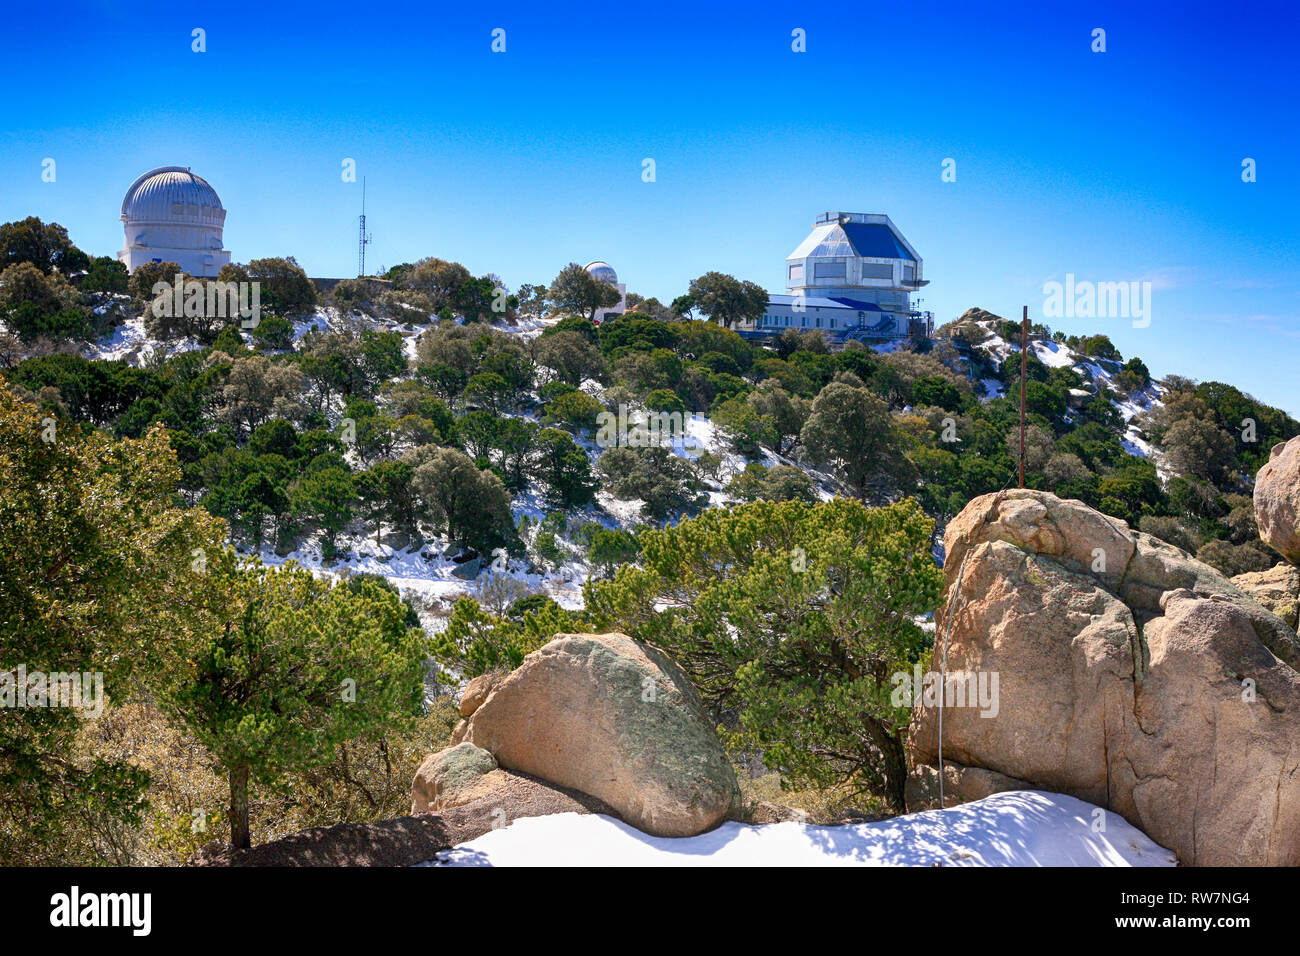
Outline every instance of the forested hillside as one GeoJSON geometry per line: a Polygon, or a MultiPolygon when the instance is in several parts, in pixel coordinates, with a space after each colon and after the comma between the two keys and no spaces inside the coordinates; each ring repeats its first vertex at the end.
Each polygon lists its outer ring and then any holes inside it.
{"type": "MultiPolygon", "coordinates": [[[[259,283],[261,311],[255,323],[197,308],[159,316],[153,290],[180,271],[166,262],[128,274],[116,260],[83,254],[59,226],[32,219],[0,226],[0,365],[4,438],[0,557],[4,649],[34,668],[105,671],[110,708],[94,722],[54,709],[0,719],[0,765],[14,785],[1,795],[0,858],[31,860],[26,834],[42,832],[39,861],[179,861],[231,821],[236,841],[255,842],[315,823],[382,818],[402,809],[414,763],[455,724],[454,693],[467,677],[515,664],[555,634],[616,624],[679,655],[726,726],[737,762],[758,760],[790,787],[898,805],[903,713],[882,704],[868,676],[880,660],[905,669],[929,653],[923,621],[939,602],[942,527],[974,497],[1015,484],[1019,448],[1019,325],[975,307],[935,331],[934,339],[829,347],[819,333],[788,330],[769,344],[748,340],[716,320],[747,308],[737,280],[707,273],[669,306],[630,294],[630,313],[595,324],[609,293],[576,265],[544,284],[517,286],[434,257],[400,265],[380,279],[338,281],[324,297],[291,256],[227,267],[217,281],[259,283]],[[692,589],[751,608],[753,628],[725,647],[700,637],[727,615],[702,600],[688,619],[663,610],[692,589]],[[789,660],[770,650],[770,616],[798,621],[814,653],[789,660]],[[875,583],[813,615],[820,581],[839,579],[849,568],[875,583]],[[760,558],[795,546],[820,577],[786,579],[760,558]],[[832,621],[846,616],[881,642],[844,653],[832,621]],[[846,718],[872,728],[868,743],[846,739],[846,718]],[[893,580],[887,602],[866,600],[893,580]]],[[[1033,325],[1028,363],[1025,484],[1084,502],[1188,551],[1227,575],[1270,568],[1278,559],[1259,539],[1250,500],[1253,476],[1275,443],[1300,434],[1300,423],[1230,384],[1152,377],[1141,357],[1120,355],[1104,333],[1081,338],[1033,325]]]]}

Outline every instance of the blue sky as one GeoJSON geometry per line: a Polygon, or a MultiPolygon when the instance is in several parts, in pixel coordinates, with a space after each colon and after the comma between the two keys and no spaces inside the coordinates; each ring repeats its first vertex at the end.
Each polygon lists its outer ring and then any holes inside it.
{"type": "Polygon", "coordinates": [[[236,260],[294,254],[313,276],[354,275],[360,186],[340,179],[345,157],[367,178],[373,266],[437,255],[518,284],[548,281],[569,261],[609,260],[632,291],[670,301],[699,273],[720,269],[782,293],[784,259],[823,210],[888,212],[926,261],[923,303],[942,322],[975,305],[1015,318],[1023,304],[1040,320],[1047,280],[1152,281],[1152,324],[1143,329],[1122,318],[1048,320],[1068,332],[1103,332],[1158,373],[1224,380],[1300,416],[1300,131],[1300,24],[1287,5],[1034,3],[606,4],[335,4],[308,5],[92,3],[11,8],[0,49],[10,81],[0,126],[0,222],[33,214],[62,223],[87,252],[113,255],[123,244],[118,205],[133,178],[155,165],[188,165],[214,185],[228,210],[225,244],[236,260]],[[207,53],[191,52],[192,28],[206,30],[207,53]],[[506,29],[506,53],[491,53],[491,30],[506,29]],[[1256,159],[1258,182],[1242,183],[1241,161],[1256,159]],[[1091,31],[1106,29],[1106,53],[1091,52],[1091,31]],[[807,53],[791,51],[793,29],[806,30],[807,53]],[[55,183],[40,180],[45,157],[57,161],[55,183]],[[956,160],[956,182],[940,181],[945,158],[956,160]],[[656,182],[641,181],[644,158],[656,160],[656,182]]]}

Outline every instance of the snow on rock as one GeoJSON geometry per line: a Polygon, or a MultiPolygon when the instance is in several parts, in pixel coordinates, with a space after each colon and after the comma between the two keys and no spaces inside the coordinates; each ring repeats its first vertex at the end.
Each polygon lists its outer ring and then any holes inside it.
{"type": "Polygon", "coordinates": [[[1112,812],[1105,814],[1105,832],[1094,832],[1095,806],[1066,795],[1034,791],[1012,791],[948,809],[909,814],[873,823],[828,827],[789,822],[759,826],[729,822],[708,833],[688,838],[656,838],[607,816],[570,813],[521,819],[438,855],[437,860],[421,865],[488,866],[815,866],[846,865],[889,866],[1176,866],[1176,857],[1112,812]]]}

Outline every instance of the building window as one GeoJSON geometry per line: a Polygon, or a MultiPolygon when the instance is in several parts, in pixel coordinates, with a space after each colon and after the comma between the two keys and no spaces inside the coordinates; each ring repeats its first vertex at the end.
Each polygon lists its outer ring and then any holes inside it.
{"type": "Polygon", "coordinates": [[[789,279],[793,282],[798,282],[803,280],[804,268],[802,264],[793,264],[789,266],[789,279]]]}
{"type": "Polygon", "coordinates": [[[833,261],[820,262],[814,263],[814,278],[844,278],[846,275],[846,264],[843,260],[833,261]]]}

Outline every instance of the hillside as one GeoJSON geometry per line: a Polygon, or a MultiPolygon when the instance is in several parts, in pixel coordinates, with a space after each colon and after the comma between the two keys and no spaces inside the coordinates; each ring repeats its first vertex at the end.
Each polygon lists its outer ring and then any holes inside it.
{"type": "MultiPolygon", "coordinates": [[[[132,792],[161,807],[243,807],[234,843],[271,840],[310,826],[389,819],[404,811],[412,773],[432,744],[452,743],[469,680],[513,670],[556,635],[620,629],[687,662],[749,801],[780,797],[828,822],[903,811],[907,710],[861,676],[928,665],[942,589],[943,532],[971,501],[1015,485],[1019,451],[1018,326],[974,308],[923,339],[830,347],[818,333],[789,329],[763,343],[697,317],[688,296],[669,306],[630,295],[634,310],[598,324],[587,318],[605,294],[579,266],[505,297],[499,280],[435,258],[394,268],[386,285],[343,279],[324,298],[291,258],[233,265],[223,281],[261,283],[260,318],[158,310],[151,290],[172,275],[164,264],[125,272],[89,257],[72,275],[23,261],[0,272],[0,373],[16,442],[8,453],[13,515],[104,531],[71,538],[86,567],[119,574],[112,585],[70,574],[60,541],[15,516],[6,530],[17,581],[53,570],[62,591],[9,638],[52,671],[87,632],[113,638],[109,659],[131,662],[104,721],[35,723],[20,736],[79,754],[72,770],[52,763],[36,775],[76,789],[99,759],[118,769],[123,828],[110,847],[92,823],[33,801],[25,830],[55,822],[45,859],[183,860],[206,839],[168,811],[146,823],[129,823],[132,792]],[[259,694],[243,697],[245,672],[272,632],[286,656],[259,694]],[[371,672],[378,688],[359,710],[323,691],[371,672]],[[283,750],[234,730],[268,722],[283,750]],[[86,596],[122,593],[135,612],[86,596]],[[93,623],[68,630],[62,608],[93,623]],[[51,483],[42,469],[55,467],[75,478],[51,483]]],[[[1141,358],[1121,356],[1104,335],[1072,337],[1035,325],[1028,359],[1026,485],[1089,506],[1190,552],[1225,575],[1271,570],[1278,557],[1259,537],[1249,493],[1271,446],[1300,433],[1300,423],[1227,384],[1152,377],[1141,358]]]]}
{"type": "MultiPolygon", "coordinates": [[[[968,497],[1003,486],[1013,477],[1016,435],[992,442],[987,431],[962,439],[986,423],[1005,436],[1012,431],[1019,363],[1018,325],[974,308],[938,331],[935,341],[899,351],[892,342],[878,346],[879,358],[832,356],[794,340],[768,360],[759,381],[775,386],[791,433],[770,437],[773,414],[761,421],[720,395],[706,409],[670,401],[681,414],[682,432],[661,436],[662,445],[693,474],[673,504],[651,522],[772,493],[822,500],[854,490],[831,460],[820,460],[796,434],[816,392],[816,377],[855,376],[854,369],[872,368],[871,390],[889,401],[928,510],[938,520],[937,541],[945,518],[968,497]],[[750,466],[806,475],[792,488],[744,488],[750,466]],[[984,411],[973,421],[970,408],[984,411]]],[[[1035,325],[1031,335],[1029,484],[1079,496],[1137,525],[1144,519],[1193,552],[1213,543],[1206,558],[1226,572],[1256,571],[1270,565],[1251,544],[1254,537],[1230,518],[1239,496],[1249,494],[1248,465],[1257,458],[1242,441],[1237,473],[1181,475],[1170,468],[1150,433],[1165,434],[1161,422],[1170,385],[1152,379],[1140,359],[1123,360],[1103,336],[1073,341],[1035,325]],[[1205,499],[1209,481],[1221,502],[1177,515],[1161,492],[1171,484],[1182,498],[1205,499]]],[[[523,468],[510,490],[510,516],[519,538],[507,566],[498,562],[496,576],[512,580],[505,598],[543,593],[567,608],[580,609],[582,584],[595,572],[589,552],[592,528],[632,531],[645,524],[646,501],[603,480],[591,501],[557,510],[547,487],[523,468]]],[[[271,565],[290,559],[319,571],[385,576],[417,606],[428,627],[438,628],[457,596],[480,594],[484,578],[468,581],[455,549],[407,535],[384,535],[354,519],[341,523],[328,550],[310,528],[291,546],[235,540],[271,565]]],[[[386,335],[400,342],[401,358],[418,364],[420,338],[428,332],[428,313],[393,300],[357,307],[324,303],[294,318],[283,348],[260,348],[251,333],[241,332],[239,344],[278,363],[302,355],[316,336],[386,335]]],[[[151,336],[143,316],[125,319],[79,349],[85,359],[153,371],[189,353],[210,351],[196,335],[151,336]]],[[[629,408],[631,426],[647,421],[646,399],[656,384],[675,384],[639,363],[622,362],[625,376],[580,379],[578,388],[615,414],[620,403],[629,408]]],[[[558,375],[539,363],[537,378],[493,414],[538,431],[547,424],[546,378],[558,375]]],[[[480,326],[527,351],[578,320],[515,316],[509,321],[480,326]]],[[[33,391],[60,384],[47,359],[15,364],[11,379],[33,391]]],[[[705,396],[719,380],[739,393],[750,387],[724,352],[702,355],[727,372],[706,367],[705,396]]],[[[602,453],[593,428],[565,428],[595,469],[602,453]]],[[[318,403],[320,423],[338,428],[346,412],[346,395],[318,403]]],[[[94,311],[111,319],[134,311],[129,295],[106,295],[94,311]]],[[[1271,433],[1255,440],[1266,445],[1294,434],[1295,422],[1271,409],[1271,433]]],[[[364,471],[369,453],[354,446],[342,455],[352,471],[364,471]]],[[[772,354],[733,338],[728,347],[738,354],[772,354]]],[[[449,417],[484,407],[461,397],[459,412],[449,403],[449,417]]],[[[486,448],[478,464],[492,466],[493,452],[503,460],[507,450],[486,448]]],[[[1237,399],[1252,407],[1247,397],[1227,387],[1208,385],[1237,399]]],[[[196,500],[204,500],[204,478],[192,482],[196,500]]],[[[896,484],[877,497],[907,493],[906,484],[896,484]]],[[[698,359],[679,350],[674,363],[698,359]]],[[[399,372],[385,387],[413,377],[399,372]]]]}
{"type": "MultiPolygon", "coordinates": [[[[1137,479],[1107,482],[1110,512],[1137,524],[1147,515],[1173,539],[1195,551],[1216,540],[1239,545],[1254,538],[1227,520],[1238,496],[1249,494],[1249,465],[1259,457],[1241,440],[1240,471],[1182,475],[1170,468],[1150,432],[1159,432],[1170,385],[1151,378],[1141,360],[1124,361],[1103,336],[1069,342],[1037,325],[1031,335],[1029,483],[1102,504],[1101,472],[1132,473],[1137,479]],[[1153,465],[1160,484],[1201,500],[1216,489],[1224,503],[1174,516],[1138,459],[1153,465]],[[1201,482],[1200,488],[1182,492],[1188,482],[1201,482]]],[[[976,400],[1000,430],[1013,432],[1020,361],[1018,325],[974,308],[938,331],[935,342],[899,351],[892,342],[876,349],[887,356],[881,392],[889,398],[894,417],[927,451],[966,450],[960,435],[973,426],[963,410],[976,400]],[[920,378],[927,387],[939,371],[958,394],[908,395],[920,378]],[[954,423],[957,441],[944,441],[944,421],[954,423]],[[917,429],[939,432],[939,442],[917,435],[917,429]]],[[[595,571],[579,528],[635,529],[645,524],[644,499],[615,492],[604,482],[590,503],[565,509],[565,526],[543,556],[535,550],[543,521],[555,513],[543,484],[524,475],[519,487],[511,489],[510,513],[527,551],[499,570],[528,591],[546,594],[566,608],[580,608],[582,583],[595,571]]],[[[799,469],[809,479],[798,491],[816,501],[853,491],[829,462],[820,462],[792,436],[765,443],[752,422],[735,423],[732,407],[716,422],[717,407],[683,413],[683,433],[663,436],[663,446],[685,465],[704,459],[708,469],[695,468],[698,502],[684,512],[746,500],[734,483],[750,465],[799,469]]],[[[316,536],[308,535],[298,547],[278,551],[267,543],[258,552],[269,564],[289,560],[336,573],[376,573],[388,578],[422,609],[435,612],[425,620],[437,627],[437,611],[480,587],[456,573],[460,566],[445,549],[384,543],[359,526],[340,529],[335,556],[327,560],[316,536]]],[[[955,468],[941,456],[914,455],[929,511],[938,521],[936,541],[949,510],[943,491],[972,495],[1000,487],[1013,476],[1016,434],[1001,448],[985,440],[955,468]]],[[[356,312],[327,304],[293,321],[292,349],[266,354],[290,356],[301,350],[307,333],[356,334],[360,329],[400,336],[404,358],[418,362],[418,342],[429,326],[406,320],[409,309],[375,306],[356,312]]],[[[81,352],[87,359],[145,367],[204,346],[195,339],[151,339],[141,318],[129,319],[81,352]]],[[[613,411],[621,400],[630,407],[632,426],[650,416],[642,401],[650,390],[585,378],[579,389],[613,411]]],[[[495,408],[494,414],[541,428],[545,423],[544,374],[516,406],[495,408]]],[[[520,319],[483,326],[529,347],[559,326],[559,319],[520,319]]],[[[1209,562],[1232,574],[1269,566],[1249,553],[1212,547],[1209,562]]],[[[1265,446],[1295,433],[1296,423],[1270,408],[1273,431],[1255,441],[1265,446]]],[[[594,468],[602,453],[592,429],[568,429],[594,468]]],[[[829,357],[796,347],[769,378],[786,385],[791,363],[829,357]]],[[[1229,387],[1211,385],[1198,388],[1221,390],[1254,408],[1247,397],[1229,387]]],[[[810,400],[816,392],[798,382],[791,395],[810,400]]],[[[365,467],[355,449],[346,454],[351,465],[365,467]]],[[[328,418],[343,418],[340,402],[328,418]]],[[[1184,389],[1191,383],[1175,378],[1175,388],[1184,389]]],[[[251,335],[243,334],[244,344],[256,347],[251,335]]]]}

